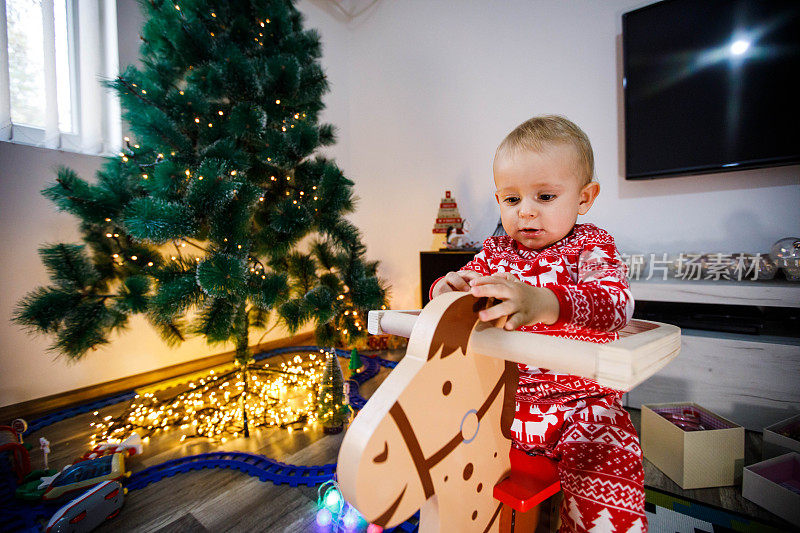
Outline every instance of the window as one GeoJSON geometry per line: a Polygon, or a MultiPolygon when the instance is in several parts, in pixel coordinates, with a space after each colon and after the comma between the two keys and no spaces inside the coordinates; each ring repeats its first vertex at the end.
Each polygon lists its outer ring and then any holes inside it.
{"type": "Polygon", "coordinates": [[[121,126],[119,105],[115,95],[101,85],[101,80],[114,78],[118,71],[116,4],[114,0],[0,0],[0,115],[0,140],[93,154],[106,154],[118,151],[121,137],[121,126]]]}

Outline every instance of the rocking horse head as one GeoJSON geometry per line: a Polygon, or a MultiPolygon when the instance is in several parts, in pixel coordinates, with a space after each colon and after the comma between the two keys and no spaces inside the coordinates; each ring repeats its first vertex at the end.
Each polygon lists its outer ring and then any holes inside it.
{"type": "Polygon", "coordinates": [[[370,522],[385,527],[396,526],[421,509],[420,531],[440,530],[461,531],[481,531],[498,530],[499,504],[492,497],[493,486],[509,472],[509,433],[514,414],[514,397],[516,386],[516,365],[494,358],[475,355],[470,351],[469,340],[474,329],[488,326],[479,322],[477,313],[487,303],[464,293],[453,292],[440,296],[425,307],[414,325],[405,357],[381,385],[352,423],[343,441],[339,455],[338,478],[342,494],[370,522]]]}

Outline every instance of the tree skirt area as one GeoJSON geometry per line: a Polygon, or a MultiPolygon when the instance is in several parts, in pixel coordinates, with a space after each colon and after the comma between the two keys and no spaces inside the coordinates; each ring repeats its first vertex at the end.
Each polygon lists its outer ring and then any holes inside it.
{"type": "MultiPolygon", "coordinates": [[[[119,515],[100,526],[97,531],[333,531],[330,526],[323,528],[316,523],[318,488],[322,482],[332,477],[343,434],[325,435],[321,426],[312,424],[304,431],[289,431],[279,428],[259,428],[251,432],[250,438],[242,437],[221,442],[203,438],[180,440],[180,431],[163,433],[150,438],[141,454],[128,458],[125,467],[134,474],[123,483],[130,489],[119,515]]],[[[26,444],[38,444],[39,436],[50,440],[49,467],[59,469],[72,462],[91,448],[92,421],[109,416],[117,416],[125,410],[133,393],[114,396],[108,406],[101,400],[30,422],[32,430],[24,436],[26,444]]],[[[351,403],[359,408],[383,380],[403,354],[404,349],[362,353],[364,363],[351,386],[351,403]]],[[[0,517],[3,531],[38,531],[32,515],[48,518],[63,504],[33,505],[13,499],[9,492],[10,485],[4,483],[0,496],[0,517]]],[[[314,347],[293,347],[260,355],[278,363],[314,347]]],[[[35,445],[31,452],[32,469],[43,468],[42,452],[35,445]]],[[[342,365],[346,369],[348,352],[338,351],[342,365]]],[[[10,473],[0,472],[4,482],[10,473]]],[[[361,527],[352,530],[367,529],[362,519],[361,527]]]]}

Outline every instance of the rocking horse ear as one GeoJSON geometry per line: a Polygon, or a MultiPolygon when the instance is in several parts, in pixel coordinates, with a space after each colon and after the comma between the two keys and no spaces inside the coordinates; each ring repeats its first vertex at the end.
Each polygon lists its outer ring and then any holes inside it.
{"type": "Polygon", "coordinates": [[[515,417],[516,407],[515,397],[519,378],[519,370],[516,362],[505,361],[505,370],[503,375],[504,385],[504,391],[503,404],[500,421],[502,435],[511,441],[515,437],[511,430],[511,425],[515,417]]]}
{"type": "Polygon", "coordinates": [[[486,298],[476,299],[468,294],[457,300],[445,310],[439,321],[431,341],[427,359],[430,360],[441,352],[440,357],[443,359],[457,353],[466,354],[471,331],[478,319],[478,311],[484,308],[477,304],[485,305],[486,298]]]}

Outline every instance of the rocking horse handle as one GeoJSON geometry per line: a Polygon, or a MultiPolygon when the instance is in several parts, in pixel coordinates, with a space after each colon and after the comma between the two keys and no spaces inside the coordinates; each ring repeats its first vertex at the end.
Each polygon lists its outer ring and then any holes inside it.
{"type": "MultiPolygon", "coordinates": [[[[593,345],[583,346],[589,343],[541,335],[536,336],[535,341],[528,333],[507,331],[488,323],[480,323],[476,328],[470,339],[471,347],[476,353],[486,356],[495,357],[520,363],[531,363],[535,360],[537,366],[549,368],[560,368],[564,363],[562,355],[566,349],[578,363],[570,366],[577,375],[592,375],[596,372],[594,357],[596,351],[593,345]]],[[[409,338],[419,315],[420,310],[411,310],[397,311],[382,310],[368,312],[368,330],[370,334],[391,334],[409,338]]]]}
{"type": "MultiPolygon", "coordinates": [[[[673,325],[637,320],[627,326],[634,331],[620,339],[604,345],[545,335],[539,335],[516,331],[507,331],[490,323],[479,323],[470,337],[470,349],[476,354],[595,379],[602,385],[628,391],[668,364],[680,352],[680,329],[673,325]]],[[[368,329],[371,334],[387,333],[405,337],[410,337],[420,311],[370,311],[368,319],[368,329]]]]}
{"type": "Polygon", "coordinates": [[[368,314],[368,332],[372,335],[390,334],[402,337],[409,338],[416,322],[422,310],[371,310],[368,314]]]}

